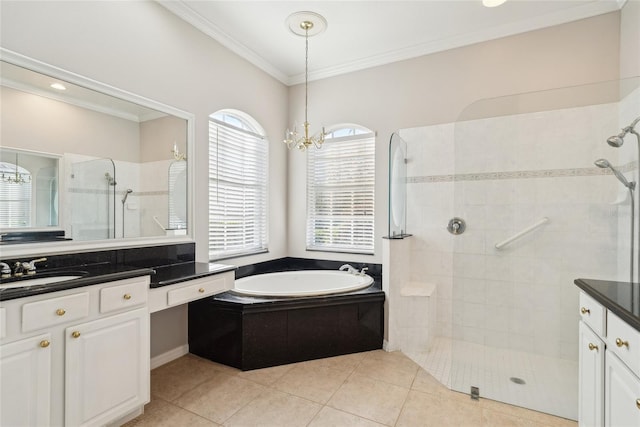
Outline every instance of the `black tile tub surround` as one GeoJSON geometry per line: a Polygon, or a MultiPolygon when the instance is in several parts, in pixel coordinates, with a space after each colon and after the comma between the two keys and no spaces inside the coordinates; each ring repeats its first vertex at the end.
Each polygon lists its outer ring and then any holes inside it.
{"type": "Polygon", "coordinates": [[[573,282],[582,290],[635,329],[640,331],[640,283],[621,282],[579,278],[573,282]]]}
{"type": "MultiPolygon", "coordinates": [[[[385,295],[381,288],[382,265],[378,264],[349,263],[355,268],[368,267],[367,273],[374,278],[374,283],[367,288],[351,292],[328,295],[299,297],[263,297],[243,295],[231,291],[189,303],[189,342],[190,352],[208,359],[244,370],[255,369],[382,348],[384,328],[384,306],[385,295]]],[[[237,268],[236,279],[252,275],[276,272],[307,270],[337,270],[344,262],[288,257],[237,268]]]]}

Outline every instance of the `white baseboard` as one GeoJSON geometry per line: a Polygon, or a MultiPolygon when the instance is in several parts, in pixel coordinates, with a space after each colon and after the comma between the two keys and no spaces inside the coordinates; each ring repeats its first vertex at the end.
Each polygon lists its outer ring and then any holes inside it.
{"type": "Polygon", "coordinates": [[[189,352],[189,348],[187,344],[177,347],[173,349],[161,354],[151,358],[150,363],[150,368],[154,369],[165,364],[170,362],[186,354],[189,352]]]}

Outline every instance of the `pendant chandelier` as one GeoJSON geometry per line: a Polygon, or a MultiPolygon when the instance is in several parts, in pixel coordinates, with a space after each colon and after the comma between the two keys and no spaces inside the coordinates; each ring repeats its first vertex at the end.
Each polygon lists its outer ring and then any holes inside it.
{"type": "Polygon", "coordinates": [[[313,136],[309,136],[308,107],[308,38],[324,31],[327,25],[326,20],[320,15],[313,12],[297,12],[287,17],[287,23],[290,29],[294,34],[305,37],[305,108],[304,131],[303,135],[298,134],[296,125],[294,125],[293,130],[287,129],[285,135],[284,142],[289,149],[294,148],[305,150],[311,146],[320,148],[324,142],[325,136],[324,126],[321,132],[313,136]]]}
{"type": "Polygon", "coordinates": [[[3,182],[11,184],[29,184],[31,181],[31,173],[23,173],[19,171],[18,160],[18,155],[16,152],[15,171],[10,171],[3,170],[0,176],[0,178],[3,182]]]}

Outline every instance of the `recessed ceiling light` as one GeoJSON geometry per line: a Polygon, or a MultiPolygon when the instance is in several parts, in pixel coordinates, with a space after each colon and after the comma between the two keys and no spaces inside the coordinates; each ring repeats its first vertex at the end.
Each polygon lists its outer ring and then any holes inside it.
{"type": "Polygon", "coordinates": [[[483,5],[486,7],[496,7],[501,5],[507,1],[505,0],[482,0],[483,5]]]}
{"type": "Polygon", "coordinates": [[[66,90],[66,87],[62,84],[57,82],[50,85],[50,87],[51,87],[58,90],[66,90]]]}

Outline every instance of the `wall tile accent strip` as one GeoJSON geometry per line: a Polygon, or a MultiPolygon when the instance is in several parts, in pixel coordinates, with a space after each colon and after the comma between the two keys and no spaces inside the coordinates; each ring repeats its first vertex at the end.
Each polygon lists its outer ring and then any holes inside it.
{"type": "MultiPolygon", "coordinates": [[[[602,169],[595,166],[590,168],[559,169],[541,170],[517,171],[491,172],[458,174],[407,177],[406,182],[410,184],[423,183],[436,183],[447,182],[470,181],[496,180],[519,179],[545,178],[568,177],[596,176],[601,175],[612,175],[611,169],[602,169]]],[[[637,169],[638,164],[634,161],[617,168],[623,173],[629,172],[637,169]]]]}

